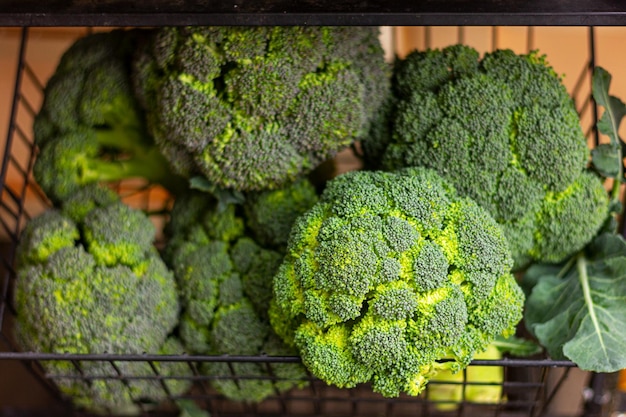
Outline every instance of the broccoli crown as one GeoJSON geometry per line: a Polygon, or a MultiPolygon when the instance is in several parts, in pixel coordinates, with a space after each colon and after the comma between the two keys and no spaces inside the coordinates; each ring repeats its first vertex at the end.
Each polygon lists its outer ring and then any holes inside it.
{"type": "Polygon", "coordinates": [[[510,272],[512,260],[502,229],[488,213],[468,197],[460,197],[452,186],[434,171],[423,168],[407,168],[393,173],[378,171],[354,171],[343,174],[328,183],[317,204],[296,220],[288,244],[287,253],[274,278],[270,322],[276,332],[285,342],[298,348],[304,363],[315,376],[340,387],[351,387],[364,382],[371,382],[375,391],[387,396],[396,396],[403,392],[416,396],[436,371],[445,368],[457,370],[465,366],[497,336],[511,334],[522,317],[523,294],[510,272]],[[437,361],[450,358],[445,366],[437,361]]]}
{"type": "Polygon", "coordinates": [[[477,51],[469,46],[455,45],[443,49],[415,51],[396,63],[392,79],[394,100],[388,113],[388,137],[374,136],[375,144],[366,144],[367,162],[379,161],[380,167],[389,170],[410,166],[424,166],[435,170],[449,180],[462,195],[470,197],[488,210],[498,223],[502,224],[510,244],[517,270],[531,261],[558,262],[580,249],[597,233],[608,213],[608,196],[600,192],[601,180],[586,174],[589,152],[576,109],[560,78],[538,52],[520,55],[508,50],[498,50],[485,54],[481,60],[477,51]],[[579,222],[583,213],[598,214],[579,222]],[[550,225],[545,222],[557,218],[561,221],[550,225]]]}
{"type": "MultiPolygon", "coordinates": [[[[73,214],[84,213],[84,217],[71,217],[62,209],[49,209],[25,225],[17,250],[17,276],[15,292],[15,304],[17,312],[16,338],[25,350],[54,353],[159,353],[172,350],[175,345],[169,338],[178,321],[179,305],[177,288],[173,274],[161,259],[153,245],[154,226],[146,215],[125,205],[118,200],[105,204],[103,200],[79,202],[77,196],[68,210],[73,214]],[[89,206],[94,207],[88,211],[82,210],[89,206]]],[[[134,407],[137,401],[159,401],[168,398],[161,386],[148,380],[135,380],[126,387],[118,380],[97,380],[90,384],[81,379],[61,382],[62,389],[80,405],[96,410],[120,410],[134,407]]],[[[51,372],[101,377],[114,371],[110,364],[93,362],[79,369],[61,361],[52,361],[45,364],[51,372]]],[[[189,371],[181,364],[163,364],[163,375],[173,373],[184,377],[189,371]]],[[[129,372],[153,372],[148,365],[134,362],[119,365],[129,372]]],[[[172,392],[182,392],[189,385],[180,379],[166,382],[172,392]]],[[[96,191],[94,200],[102,196],[96,191]]],[[[82,198],[89,199],[84,192],[82,198]]]]}
{"type": "Polygon", "coordinates": [[[100,182],[108,182],[140,177],[152,183],[159,183],[173,190],[180,186],[182,180],[172,174],[167,160],[162,155],[145,129],[144,116],[135,99],[130,76],[131,55],[138,38],[144,35],[140,30],[125,31],[115,30],[88,35],[75,41],[65,52],[45,88],[43,105],[35,118],[33,129],[39,153],[33,169],[35,178],[48,197],[55,203],[59,203],[85,185],[100,182]]]}
{"type": "Polygon", "coordinates": [[[133,61],[133,78],[137,96],[146,109],[149,130],[177,172],[183,176],[201,175],[220,188],[253,191],[278,188],[311,170],[365,133],[383,98],[389,94],[390,72],[379,41],[377,28],[299,27],[167,27],[156,30],[152,39],[139,47],[133,61]]]}
{"type": "MultiPolygon", "coordinates": [[[[169,237],[164,256],[172,267],[180,289],[182,308],[180,327],[181,338],[188,351],[199,354],[220,354],[251,355],[268,354],[295,355],[295,350],[284,345],[272,331],[267,313],[272,295],[272,278],[283,258],[278,251],[260,245],[251,237],[251,231],[245,227],[247,222],[244,207],[231,204],[222,209],[210,194],[193,191],[175,200],[167,230],[169,237]]],[[[282,364],[271,368],[256,363],[204,363],[201,371],[214,377],[211,382],[215,389],[232,401],[258,402],[275,393],[303,384],[306,374],[300,364],[282,364]],[[270,375],[279,378],[272,381],[270,375]]],[[[284,218],[273,218],[278,222],[291,221],[294,217],[285,206],[284,218]]],[[[287,226],[271,224],[282,231],[287,226]]],[[[281,208],[277,201],[272,201],[276,208],[281,208]]]]}

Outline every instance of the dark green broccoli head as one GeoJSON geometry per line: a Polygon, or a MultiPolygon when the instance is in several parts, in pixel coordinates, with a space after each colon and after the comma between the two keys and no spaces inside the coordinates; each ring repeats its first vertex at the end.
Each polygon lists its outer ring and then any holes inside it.
{"type": "MultiPolygon", "coordinates": [[[[16,338],[24,350],[48,353],[116,353],[121,354],[160,353],[167,349],[172,353],[183,353],[180,344],[173,351],[170,335],[178,322],[179,305],[177,288],[173,274],[162,261],[153,245],[154,228],[146,215],[125,206],[118,200],[105,203],[100,193],[74,195],[69,210],[75,221],[61,209],[50,209],[26,224],[18,246],[18,265],[15,292],[15,305],[17,313],[16,338]]],[[[50,361],[44,365],[49,373],[81,374],[81,379],[61,381],[60,388],[79,405],[98,411],[138,410],[137,401],[159,402],[168,398],[161,385],[149,380],[135,380],[126,387],[119,380],[97,378],[116,374],[110,364],[95,362],[85,364],[80,371],[64,361],[50,361]],[[95,378],[93,383],[86,383],[85,376],[95,378]]],[[[147,363],[121,363],[122,371],[138,375],[153,372],[147,363]]],[[[164,375],[188,376],[189,370],[180,364],[161,364],[164,375]]],[[[189,386],[182,379],[165,382],[174,393],[181,393],[189,386]]]]}
{"type": "MultiPolygon", "coordinates": [[[[265,349],[271,343],[272,349],[285,355],[294,354],[293,349],[279,344],[270,327],[267,311],[272,297],[272,278],[283,258],[280,253],[260,245],[250,237],[250,231],[244,227],[247,222],[244,207],[229,204],[223,209],[209,193],[191,192],[175,201],[167,229],[169,239],[164,252],[179,285],[182,305],[180,328],[181,339],[190,352],[200,354],[213,354],[256,355],[268,353],[265,349]]],[[[301,365],[296,364],[279,367],[286,376],[275,381],[268,378],[268,369],[260,364],[246,363],[204,363],[201,370],[208,375],[225,377],[211,379],[213,387],[226,397],[234,401],[258,402],[270,395],[302,384],[306,375],[301,365]]],[[[271,218],[278,223],[269,225],[281,231],[286,228],[280,222],[293,221],[293,216],[271,218]]]]}
{"type": "MultiPolygon", "coordinates": [[[[138,31],[129,31],[115,30],[110,32],[100,32],[88,35],[78,39],[66,50],[45,88],[42,107],[37,117],[42,125],[49,124],[53,127],[45,129],[35,129],[36,133],[49,131],[50,135],[36,135],[35,142],[40,146],[58,134],[71,132],[82,126],[94,129],[116,130],[122,134],[126,128],[133,129],[141,128],[142,124],[138,107],[133,96],[130,78],[129,60],[138,31]]],[[[144,137],[136,137],[141,141],[144,137]]]]}
{"type": "Polygon", "coordinates": [[[454,45],[447,48],[413,52],[396,62],[392,82],[395,99],[388,112],[387,137],[373,136],[374,144],[365,143],[366,161],[379,163],[382,168],[389,170],[410,166],[424,166],[435,170],[449,180],[461,194],[473,199],[486,209],[503,226],[511,247],[516,269],[523,268],[529,261],[558,262],[581,248],[597,233],[608,213],[608,198],[596,192],[601,185],[598,178],[581,179],[587,169],[589,152],[576,110],[559,76],[537,52],[521,55],[509,50],[497,50],[480,57],[472,47],[454,45]],[[555,203],[554,198],[566,198],[574,183],[585,182],[586,191],[575,185],[577,193],[594,195],[584,208],[598,215],[584,221],[555,223],[549,231],[544,218],[578,218],[582,206],[565,202],[555,203]],[[555,207],[560,206],[559,213],[546,213],[547,207],[555,207]],[[569,213],[564,212],[566,206],[573,211],[569,213]]]}
{"type": "Polygon", "coordinates": [[[133,82],[140,101],[145,107],[150,131],[176,171],[185,176],[201,175],[220,188],[253,191],[278,188],[315,168],[319,164],[364,135],[383,101],[389,94],[389,71],[375,28],[299,27],[167,27],[156,30],[151,41],[139,47],[133,61],[133,82]]]}
{"type": "Polygon", "coordinates": [[[110,32],[98,32],[78,39],[66,50],[45,88],[43,104],[35,119],[34,126],[35,142],[40,148],[34,168],[34,176],[44,192],[55,203],[59,203],[82,187],[93,183],[117,181],[128,178],[142,178],[151,183],[158,183],[173,190],[182,185],[181,180],[172,174],[167,161],[161,154],[146,131],[144,117],[134,96],[130,75],[131,55],[137,41],[146,34],[140,30],[114,30],[110,32]]]}
{"type": "Polygon", "coordinates": [[[450,359],[449,367],[462,368],[496,336],[511,334],[522,317],[524,297],[510,272],[513,263],[503,231],[488,212],[468,198],[460,197],[452,186],[434,171],[423,168],[410,168],[391,173],[379,171],[355,171],[344,174],[330,181],[317,204],[296,220],[288,245],[287,254],[273,279],[274,298],[269,310],[271,324],[279,336],[299,350],[304,363],[314,375],[331,384],[341,387],[351,387],[359,383],[372,382],[374,389],[386,396],[397,396],[402,392],[417,396],[439,366],[438,360],[450,359]]]}

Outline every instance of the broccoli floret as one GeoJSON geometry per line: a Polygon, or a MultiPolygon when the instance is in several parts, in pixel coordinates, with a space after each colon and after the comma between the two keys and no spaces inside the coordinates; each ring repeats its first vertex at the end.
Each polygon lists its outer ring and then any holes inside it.
{"type": "MultiPolygon", "coordinates": [[[[154,227],[148,217],[140,211],[130,209],[119,201],[88,201],[89,193],[71,197],[70,213],[79,215],[72,218],[62,208],[48,210],[26,223],[17,250],[17,277],[15,289],[15,305],[17,316],[15,330],[16,338],[24,350],[48,353],[104,353],[123,354],[160,353],[179,354],[183,352],[182,345],[173,338],[172,333],[178,322],[179,306],[178,293],[173,274],[161,259],[153,245],[154,227]]],[[[43,364],[48,372],[80,376],[80,378],[58,380],[61,390],[75,401],[76,405],[98,412],[141,412],[140,403],[167,401],[168,395],[158,381],[136,379],[125,385],[122,380],[102,378],[107,375],[117,376],[115,369],[108,363],[95,361],[81,364],[80,370],[66,361],[50,361],[43,364]]],[[[154,375],[154,371],[147,362],[126,362],[117,364],[122,373],[135,375],[154,375]]],[[[165,375],[188,376],[190,372],[185,364],[172,362],[154,365],[165,375]]],[[[183,378],[162,381],[174,395],[184,392],[190,385],[183,378]]],[[[96,199],[103,196],[97,192],[91,195],[96,199]]]]}
{"type": "Polygon", "coordinates": [[[480,57],[474,48],[461,45],[453,45],[445,48],[415,51],[396,61],[392,78],[393,101],[386,120],[387,136],[375,135],[366,139],[363,148],[368,166],[392,171],[401,167],[422,166],[433,169],[452,183],[460,194],[471,198],[486,209],[503,228],[509,242],[515,263],[513,269],[520,270],[532,261],[559,262],[580,249],[596,234],[608,215],[608,196],[600,192],[601,180],[588,174],[589,151],[577,112],[561,78],[539,53],[517,54],[510,50],[497,50],[480,57]],[[581,221],[582,213],[594,213],[581,221]]]}
{"type": "MultiPolygon", "coordinates": [[[[167,230],[169,239],[165,249],[166,258],[174,271],[180,290],[182,305],[182,316],[180,326],[181,339],[190,352],[200,354],[256,355],[267,354],[295,355],[294,349],[283,344],[272,331],[267,314],[272,297],[272,278],[283,257],[278,251],[259,245],[251,236],[253,232],[244,225],[255,220],[246,218],[244,207],[231,204],[222,209],[214,197],[206,193],[191,191],[187,195],[175,200],[167,230]]],[[[202,365],[201,372],[211,376],[211,385],[227,399],[244,402],[258,402],[273,394],[304,384],[306,374],[301,364],[283,364],[274,368],[271,375],[266,367],[256,363],[227,363],[207,362],[202,365]]],[[[261,220],[277,222],[270,225],[271,230],[286,230],[289,226],[279,223],[293,221],[294,216],[290,211],[299,208],[287,206],[294,200],[282,197],[278,200],[270,200],[274,208],[285,215],[261,220]]],[[[285,191],[271,191],[279,195],[290,195],[285,191]]]]}
{"type": "Polygon", "coordinates": [[[299,351],[306,366],[313,375],[324,381],[330,381],[338,387],[353,387],[360,383],[365,383],[371,379],[373,370],[355,359],[349,344],[350,328],[345,325],[335,325],[327,329],[323,329],[311,322],[304,322],[299,326],[295,337],[295,341],[299,347],[299,351]]]}
{"type": "Polygon", "coordinates": [[[219,188],[252,191],[280,188],[308,172],[365,134],[383,102],[390,93],[390,68],[385,62],[376,27],[298,27],[166,27],[155,30],[152,39],[138,47],[133,62],[133,83],[140,101],[145,108],[149,131],[178,174],[185,176],[203,176],[219,188]]]}
{"type": "Polygon", "coordinates": [[[197,245],[205,245],[212,241],[231,241],[244,234],[245,220],[235,213],[235,205],[230,204],[223,210],[218,210],[211,195],[201,191],[193,190],[189,190],[177,197],[170,213],[169,220],[163,229],[168,241],[163,251],[163,257],[167,263],[177,268],[179,263],[173,260],[176,252],[185,247],[189,247],[193,251],[197,245]]]}
{"type": "Polygon", "coordinates": [[[120,264],[131,266],[140,265],[145,255],[146,248],[151,246],[155,238],[156,231],[152,222],[142,211],[134,209],[124,204],[111,204],[105,207],[96,207],[86,216],[82,225],[82,229],[88,251],[99,263],[109,266],[120,264]]]}
{"type": "Polygon", "coordinates": [[[257,315],[266,322],[268,322],[268,310],[273,294],[272,295],[271,279],[282,261],[282,254],[273,250],[267,250],[254,242],[251,238],[243,237],[234,244],[231,250],[231,258],[242,276],[243,284],[243,290],[248,299],[252,304],[257,315]]]}
{"type": "MultiPolygon", "coordinates": [[[[72,379],[64,379],[58,378],[55,382],[62,388],[63,392],[73,398],[76,406],[87,408],[94,413],[104,415],[113,412],[117,415],[127,416],[140,414],[140,410],[147,410],[157,406],[155,399],[165,398],[163,382],[172,395],[180,395],[189,388],[189,383],[183,378],[190,378],[188,365],[180,362],[158,361],[149,362],[145,361],[136,362],[124,361],[117,361],[114,365],[108,362],[94,361],[85,361],[80,364],[83,375],[72,379]],[[102,405],[96,407],[91,397],[85,396],[84,392],[97,392],[102,405]],[[135,377],[122,380],[117,378],[118,372],[124,375],[131,375],[135,377]],[[154,378],[156,372],[165,377],[172,377],[163,381],[154,378]]],[[[165,342],[160,350],[153,352],[159,355],[180,355],[185,351],[178,338],[170,337],[165,342]]],[[[72,375],[77,372],[75,365],[69,362],[59,361],[52,372],[72,375]]],[[[132,352],[137,355],[142,352],[132,352]]]]}
{"type": "Polygon", "coordinates": [[[130,59],[138,38],[144,35],[140,30],[127,31],[115,30],[91,34],[79,39],[66,51],[44,90],[44,101],[34,123],[35,142],[40,149],[33,170],[35,179],[49,198],[55,203],[60,203],[66,198],[87,184],[116,181],[128,178],[142,178],[150,183],[158,183],[173,191],[184,186],[184,181],[172,173],[169,164],[146,131],[144,117],[134,97],[130,76],[130,59]]]}
{"type": "Polygon", "coordinates": [[[280,250],[284,250],[288,240],[292,225],[296,218],[310,208],[317,202],[318,196],[312,183],[306,179],[300,179],[277,190],[247,193],[244,206],[248,227],[252,230],[256,241],[265,247],[271,247],[280,250]]]}
{"type": "Polygon", "coordinates": [[[587,242],[589,238],[589,231],[583,228],[570,231],[564,230],[559,226],[565,224],[582,224],[599,219],[605,219],[607,214],[606,201],[607,193],[602,183],[593,172],[584,172],[565,189],[558,193],[547,193],[546,197],[542,200],[542,204],[537,216],[537,228],[535,236],[536,245],[535,250],[539,253],[555,253],[555,257],[550,260],[562,259],[572,254],[567,248],[580,246],[580,242],[587,242]]]}
{"type": "Polygon", "coordinates": [[[72,219],[65,216],[56,210],[50,210],[30,220],[22,232],[20,240],[20,249],[16,257],[18,265],[24,265],[37,264],[43,262],[55,252],[61,249],[74,246],[76,241],[80,238],[80,233],[76,224],[72,219]]]}
{"type": "Polygon", "coordinates": [[[274,294],[269,311],[270,322],[276,333],[288,344],[297,348],[305,364],[314,376],[339,387],[352,387],[360,383],[371,382],[374,390],[385,396],[394,397],[402,393],[418,395],[433,375],[444,369],[458,370],[464,367],[497,336],[510,334],[522,317],[524,297],[510,271],[513,261],[502,229],[489,214],[472,200],[459,196],[453,187],[434,171],[423,168],[408,168],[393,173],[378,171],[352,171],[339,176],[329,182],[318,203],[296,220],[288,243],[286,255],[274,278],[273,287],[274,294]]]}
{"type": "Polygon", "coordinates": [[[75,222],[80,223],[84,222],[87,216],[93,209],[110,205],[119,199],[119,195],[112,190],[106,187],[102,187],[96,184],[88,184],[70,195],[64,200],[62,205],[63,209],[63,214],[75,222]]]}

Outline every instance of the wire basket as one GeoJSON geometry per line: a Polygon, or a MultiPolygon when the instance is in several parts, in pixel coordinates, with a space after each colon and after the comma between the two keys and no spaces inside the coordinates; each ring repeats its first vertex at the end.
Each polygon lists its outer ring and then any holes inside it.
{"type": "MultiPolygon", "coordinates": [[[[274,370],[278,364],[300,363],[299,357],[253,356],[123,355],[101,354],[51,354],[20,351],[12,339],[12,324],[16,313],[12,306],[12,290],[15,280],[14,259],[20,231],[27,221],[49,207],[49,202],[34,182],[31,170],[37,154],[31,130],[33,119],[41,103],[45,83],[28,57],[29,29],[25,28],[20,31],[18,59],[8,132],[0,173],[0,237],[2,241],[0,272],[0,375],[3,369],[12,369],[14,373],[25,373],[32,382],[22,390],[45,391],[52,399],[41,412],[33,406],[24,408],[0,407],[0,415],[71,415],[80,416],[89,414],[73,407],[71,399],[65,397],[57,387],[72,378],[88,384],[97,379],[128,385],[138,381],[149,381],[162,389],[168,401],[156,407],[143,403],[141,398],[134,399],[144,415],[178,415],[180,400],[191,400],[214,416],[420,416],[542,416],[549,411],[553,400],[577,368],[569,361],[555,361],[543,358],[526,359],[476,360],[464,372],[461,381],[446,383],[434,379],[420,397],[385,398],[374,393],[367,384],[353,389],[339,389],[331,387],[309,375],[303,379],[307,386],[275,394],[258,404],[230,401],[210,387],[213,380],[228,380],[235,384],[260,377],[233,372],[236,363],[256,363],[267,371],[264,378],[277,380],[274,370]],[[473,385],[495,385],[491,383],[469,383],[465,378],[468,371],[474,366],[497,366],[503,369],[504,383],[495,383],[501,394],[493,403],[484,404],[467,401],[466,392],[473,385]],[[431,398],[431,388],[444,383],[459,391],[457,401],[440,403],[431,398]],[[194,387],[183,395],[174,395],[168,391],[167,381],[171,379],[191,380],[194,387]],[[183,363],[191,371],[185,374],[164,376],[159,370],[163,363],[183,363]],[[45,372],[43,364],[50,361],[67,364],[69,368],[79,371],[66,374],[45,372]],[[203,363],[225,363],[223,374],[204,375],[198,370],[203,363]],[[106,371],[96,376],[87,376],[81,371],[87,363],[99,362],[106,371]],[[143,373],[126,373],[122,364],[138,361],[146,365],[143,373]]],[[[128,204],[158,213],[151,218],[158,226],[164,224],[171,201],[167,193],[158,187],[148,187],[141,183],[123,182],[116,189],[128,204]]],[[[588,54],[571,91],[578,109],[589,127],[587,133],[591,144],[597,141],[593,128],[596,114],[589,95],[589,77],[594,64],[595,44],[593,28],[588,30],[588,54]]],[[[430,47],[436,39],[430,28],[420,28],[423,46],[430,47]]],[[[534,36],[533,28],[526,28],[526,49],[533,49],[534,36]]],[[[491,49],[499,46],[498,29],[491,28],[491,49]]],[[[463,28],[457,28],[455,42],[464,42],[467,36],[463,28]]],[[[3,378],[13,379],[13,373],[6,373],[3,378]]]]}

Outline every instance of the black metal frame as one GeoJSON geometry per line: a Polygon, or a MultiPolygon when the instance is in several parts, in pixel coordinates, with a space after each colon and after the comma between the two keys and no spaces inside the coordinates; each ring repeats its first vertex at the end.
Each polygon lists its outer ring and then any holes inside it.
{"type": "Polygon", "coordinates": [[[138,2],[123,0],[60,0],[43,2],[35,0],[4,0],[0,16],[0,26],[94,26],[225,25],[385,25],[389,26],[458,25],[546,25],[557,26],[626,25],[626,4],[617,0],[557,0],[553,1],[533,0],[368,0],[302,0],[298,1],[282,0],[215,0],[211,1],[191,0],[173,2],[165,0],[153,0],[138,2]]]}
{"type": "MultiPolygon", "coordinates": [[[[62,406],[59,415],[89,415],[71,407],[71,402],[60,393],[55,383],[64,379],[77,378],[87,381],[94,378],[81,375],[80,371],[85,363],[96,361],[110,364],[111,373],[97,378],[119,380],[126,383],[135,379],[147,379],[160,382],[171,404],[155,410],[145,406],[144,415],[171,415],[176,412],[170,407],[182,399],[192,399],[204,407],[214,416],[265,416],[294,415],[311,416],[334,415],[436,416],[441,414],[433,407],[435,403],[428,399],[428,390],[420,397],[385,398],[373,393],[367,385],[348,390],[341,390],[328,386],[309,375],[307,387],[272,396],[260,404],[240,404],[227,401],[209,386],[212,379],[225,378],[236,381],[259,376],[234,375],[232,364],[243,362],[257,363],[266,367],[270,376],[273,364],[300,362],[298,357],[242,356],[130,355],[92,354],[87,355],[49,354],[30,352],[20,352],[10,337],[11,322],[16,314],[11,304],[11,291],[15,278],[13,264],[20,228],[33,215],[25,205],[26,199],[35,197],[44,205],[48,202],[33,181],[31,173],[36,149],[23,124],[24,119],[31,122],[36,112],[35,107],[22,91],[23,83],[30,83],[42,92],[43,85],[25,59],[28,40],[28,28],[23,28],[6,146],[0,169],[0,228],[11,238],[4,248],[0,262],[0,368],[5,361],[19,362],[44,387],[57,398],[62,406]],[[192,375],[168,376],[174,379],[188,379],[194,382],[194,389],[183,396],[174,396],[168,391],[157,365],[166,362],[182,362],[188,365],[192,375]],[[119,363],[135,361],[147,362],[153,372],[149,375],[127,375],[120,371],[119,363]],[[47,361],[64,361],[72,364],[79,374],[47,374],[42,365],[47,361]],[[226,375],[201,375],[199,365],[206,362],[226,362],[231,372],[226,375]],[[9,187],[7,179],[9,169],[22,175],[23,183],[9,187]],[[14,147],[19,145],[30,151],[25,160],[18,160],[14,154],[14,147]]],[[[545,359],[506,359],[498,361],[475,360],[470,366],[502,366],[507,377],[502,389],[508,400],[495,405],[473,404],[463,398],[455,411],[443,415],[466,416],[536,417],[543,414],[575,365],[570,362],[545,359]],[[561,373],[552,383],[548,384],[548,376],[561,373]]],[[[577,98],[579,112],[592,111],[595,121],[597,114],[588,90],[584,92],[584,86],[595,64],[594,29],[589,27],[589,64],[582,71],[573,95],[577,98]]],[[[533,49],[533,30],[531,26],[527,38],[528,50],[533,49]]],[[[499,43],[495,27],[492,38],[494,47],[499,43]]],[[[459,27],[458,40],[463,41],[463,29],[459,27]]],[[[429,29],[426,27],[426,42],[429,47],[429,29]]],[[[597,136],[591,126],[587,134],[597,136]]],[[[461,384],[464,388],[469,385],[465,380],[461,384]]],[[[45,412],[49,416],[55,413],[45,412]]]]}

